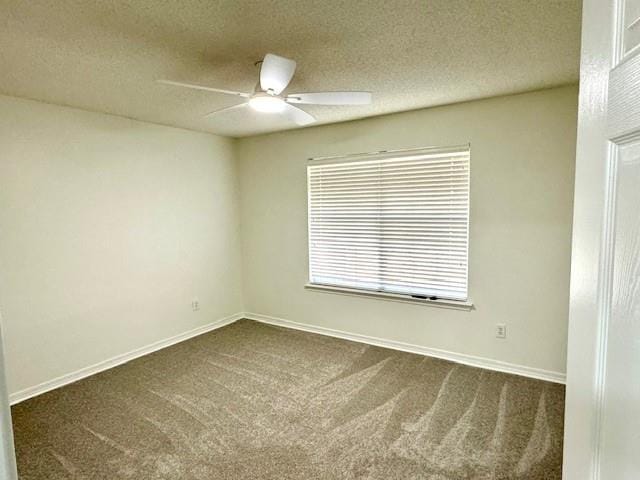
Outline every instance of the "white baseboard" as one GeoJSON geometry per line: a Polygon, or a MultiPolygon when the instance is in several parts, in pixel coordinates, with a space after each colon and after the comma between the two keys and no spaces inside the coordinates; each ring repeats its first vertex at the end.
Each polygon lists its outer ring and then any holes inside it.
{"type": "Polygon", "coordinates": [[[391,349],[433,357],[467,365],[507,373],[514,374],[531,378],[564,384],[566,380],[566,374],[559,372],[551,371],[514,364],[487,358],[474,356],[384,339],[322,327],[303,324],[283,319],[245,311],[244,318],[264,323],[348,340],[391,349]]]}
{"type": "Polygon", "coordinates": [[[447,360],[471,366],[558,383],[565,383],[565,373],[534,368],[486,358],[474,356],[384,339],[322,327],[314,326],[274,317],[250,312],[241,312],[175,336],[140,348],[25,389],[11,394],[9,400],[12,405],[117,366],[156,351],[230,324],[244,318],[264,323],[348,340],[447,360]]]}
{"type": "Polygon", "coordinates": [[[148,345],[81,369],[11,394],[9,398],[11,406],[30,398],[55,389],[117,366],[164,348],[230,324],[245,317],[243,313],[237,313],[183,333],[148,345]]]}

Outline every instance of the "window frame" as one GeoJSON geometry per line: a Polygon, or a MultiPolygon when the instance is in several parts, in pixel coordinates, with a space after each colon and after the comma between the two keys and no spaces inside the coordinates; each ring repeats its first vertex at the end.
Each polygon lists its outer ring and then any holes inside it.
{"type": "Polygon", "coordinates": [[[363,297],[407,303],[415,303],[439,307],[469,310],[473,308],[469,290],[470,284],[469,266],[470,252],[471,184],[471,144],[467,144],[441,147],[427,147],[391,150],[384,150],[372,152],[309,158],[305,171],[307,178],[307,233],[308,237],[307,254],[307,282],[304,286],[308,290],[321,292],[363,297]],[[466,298],[458,299],[407,293],[397,293],[384,290],[379,290],[323,283],[312,282],[311,251],[312,244],[311,225],[311,177],[309,167],[324,164],[334,164],[392,158],[396,155],[400,156],[414,154],[459,153],[467,153],[468,157],[467,169],[468,173],[466,232],[466,269],[465,276],[466,298]]]}

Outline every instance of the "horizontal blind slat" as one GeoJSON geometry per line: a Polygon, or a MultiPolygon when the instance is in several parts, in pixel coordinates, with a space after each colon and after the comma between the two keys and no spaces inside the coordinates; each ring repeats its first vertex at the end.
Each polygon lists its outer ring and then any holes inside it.
{"type": "Polygon", "coordinates": [[[456,233],[450,232],[435,231],[427,232],[420,230],[406,230],[398,229],[394,230],[390,229],[377,231],[370,229],[365,230],[351,229],[346,230],[322,228],[316,229],[312,227],[311,232],[312,240],[318,236],[326,238],[341,238],[347,236],[359,238],[363,237],[374,238],[379,236],[383,236],[388,239],[393,238],[424,238],[435,241],[439,239],[442,241],[464,241],[466,244],[467,231],[461,231],[456,233]]]}
{"type": "MultiPolygon", "coordinates": [[[[399,263],[408,263],[412,265],[419,264],[429,265],[431,267],[455,270],[467,267],[464,261],[463,256],[456,257],[452,256],[422,255],[418,256],[414,255],[395,254],[386,252],[384,257],[387,261],[399,263]]],[[[322,253],[322,260],[312,260],[315,261],[329,261],[334,260],[339,262],[343,260],[351,262],[366,261],[379,261],[380,259],[378,252],[361,250],[344,252],[336,250],[320,250],[316,249],[316,253],[322,253]]]]}
{"type": "Polygon", "coordinates": [[[363,192],[341,193],[312,193],[311,196],[315,203],[337,202],[358,201],[394,201],[409,200],[413,201],[418,200],[423,201],[427,199],[440,200],[448,200],[467,199],[466,191],[461,190],[459,191],[447,191],[425,194],[421,192],[405,191],[407,192],[363,192]]]}
{"type": "Polygon", "coordinates": [[[365,161],[346,163],[327,164],[318,166],[310,165],[308,169],[312,172],[323,171],[350,170],[368,168],[385,168],[388,166],[396,168],[400,168],[404,165],[408,166],[417,164],[422,165],[427,165],[446,164],[454,162],[460,163],[466,165],[467,159],[465,155],[453,155],[448,157],[446,156],[436,157],[429,159],[422,157],[405,158],[401,159],[397,158],[388,160],[378,161],[365,161]]]}
{"type": "Polygon", "coordinates": [[[309,178],[312,183],[320,185],[326,181],[335,180],[333,181],[352,179],[361,180],[366,178],[371,179],[375,178],[381,181],[386,179],[403,178],[414,176],[426,175],[437,178],[444,177],[458,177],[463,176],[467,173],[467,169],[463,167],[449,166],[419,166],[419,167],[396,169],[369,169],[352,172],[324,172],[315,174],[311,174],[309,178]]]}
{"type": "Polygon", "coordinates": [[[437,287],[431,287],[411,288],[393,285],[386,285],[375,283],[365,284],[356,280],[351,281],[340,279],[338,284],[333,277],[317,276],[312,278],[312,283],[315,283],[330,286],[343,286],[349,288],[355,288],[366,291],[373,291],[414,295],[424,295],[429,296],[434,295],[441,298],[466,300],[466,289],[444,289],[437,287]]]}
{"type": "Polygon", "coordinates": [[[320,186],[325,183],[330,184],[340,182],[347,182],[351,184],[354,181],[366,181],[370,182],[375,181],[379,182],[399,180],[406,180],[420,178],[429,179],[435,182],[447,180],[451,179],[461,181],[465,179],[468,174],[467,170],[436,172],[431,172],[426,169],[421,171],[390,172],[382,173],[371,172],[369,173],[363,173],[352,176],[348,175],[327,175],[320,177],[313,177],[309,179],[311,184],[315,186],[320,186]]]}
{"type": "Polygon", "coordinates": [[[331,276],[334,278],[342,278],[353,281],[362,281],[372,283],[379,283],[385,285],[392,285],[405,287],[430,288],[437,288],[444,289],[453,288],[461,289],[465,286],[465,282],[456,283],[448,281],[436,281],[432,279],[426,279],[423,281],[417,278],[401,277],[395,277],[388,275],[380,275],[368,274],[364,272],[358,272],[350,275],[346,273],[342,275],[336,275],[338,272],[329,269],[325,270],[319,270],[317,273],[324,276],[331,276]]]}
{"type": "MultiPolygon", "coordinates": [[[[409,253],[406,248],[401,247],[385,246],[385,254],[401,256],[412,259],[430,259],[453,264],[466,264],[466,252],[459,253],[457,252],[440,252],[421,248],[409,253]]],[[[360,252],[364,254],[374,254],[379,256],[380,248],[367,246],[358,245],[357,249],[350,245],[332,245],[328,244],[323,246],[311,246],[310,250],[319,255],[344,254],[350,254],[360,252]]]]}
{"type": "MultiPolygon", "coordinates": [[[[447,178],[439,179],[432,179],[427,175],[421,177],[415,176],[407,178],[389,180],[384,183],[384,190],[400,189],[404,190],[411,189],[424,189],[429,186],[429,191],[436,191],[451,188],[464,188],[468,187],[468,181],[467,177],[462,177],[458,179],[447,178]]],[[[321,189],[318,181],[314,183],[310,182],[310,192],[318,192],[322,191],[326,192],[343,191],[357,191],[371,189],[378,191],[380,186],[380,181],[373,180],[353,181],[348,180],[332,182],[324,182],[321,189]]]]}
{"type": "Polygon", "coordinates": [[[467,164],[465,158],[451,158],[428,162],[417,160],[413,161],[393,162],[383,163],[385,162],[379,162],[367,164],[361,163],[356,163],[349,166],[338,166],[310,167],[309,171],[309,175],[314,176],[332,174],[355,174],[365,171],[376,171],[381,172],[401,170],[436,168],[467,168],[467,164]]]}
{"type": "Polygon", "coordinates": [[[456,283],[463,282],[466,277],[465,272],[452,272],[431,270],[422,268],[394,267],[387,264],[379,264],[385,266],[378,268],[377,264],[350,264],[328,263],[312,263],[312,271],[329,270],[333,272],[341,272],[351,274],[355,272],[369,272],[382,278],[390,276],[397,278],[417,278],[423,283],[427,283],[428,279],[441,280],[445,280],[456,283]]]}
{"type": "Polygon", "coordinates": [[[423,241],[419,242],[401,241],[382,241],[378,240],[362,241],[346,238],[334,241],[321,239],[312,242],[317,246],[332,244],[337,245],[342,245],[354,247],[374,246],[380,249],[394,248],[403,249],[407,251],[423,251],[429,247],[429,250],[445,253],[450,252],[459,254],[465,252],[466,248],[462,246],[443,245],[441,246],[432,242],[423,241]]]}

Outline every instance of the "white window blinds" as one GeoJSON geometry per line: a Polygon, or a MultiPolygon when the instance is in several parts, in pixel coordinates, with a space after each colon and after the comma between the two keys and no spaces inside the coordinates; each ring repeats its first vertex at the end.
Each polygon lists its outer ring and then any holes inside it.
{"type": "Polygon", "coordinates": [[[308,184],[308,199],[310,282],[315,284],[446,299],[467,300],[470,153],[468,146],[459,147],[405,151],[310,160],[307,168],[308,184]]]}

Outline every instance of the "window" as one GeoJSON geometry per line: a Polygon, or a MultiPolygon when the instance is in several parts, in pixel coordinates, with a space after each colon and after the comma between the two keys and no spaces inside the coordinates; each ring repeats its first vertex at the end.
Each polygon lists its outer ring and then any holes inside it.
{"type": "Polygon", "coordinates": [[[327,158],[311,159],[307,168],[308,186],[309,268],[311,284],[396,294],[421,298],[467,300],[470,152],[468,146],[446,148],[413,150],[327,158]]]}

